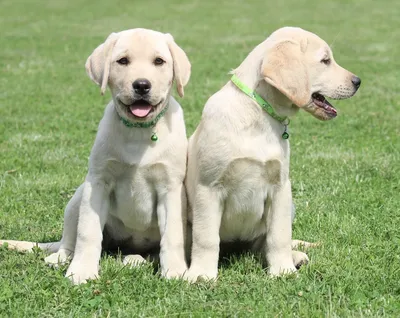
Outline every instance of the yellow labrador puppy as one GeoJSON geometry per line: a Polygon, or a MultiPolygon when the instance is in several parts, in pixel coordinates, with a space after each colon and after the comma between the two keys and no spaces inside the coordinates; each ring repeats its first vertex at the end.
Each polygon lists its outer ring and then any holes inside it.
{"type": "MultiPolygon", "coordinates": [[[[183,98],[184,88],[190,78],[191,65],[185,53],[175,42],[171,35],[144,29],[133,29],[111,34],[104,43],[95,49],[86,62],[86,69],[90,78],[100,86],[103,94],[108,84],[112,94],[112,100],[105,109],[90,156],[88,173],[85,181],[78,189],[66,207],[64,218],[64,229],[61,241],[56,243],[39,243],[39,247],[54,253],[45,259],[47,263],[57,264],[73,258],[66,274],[76,285],[98,276],[101,248],[119,248],[137,252],[125,258],[125,263],[136,263],[144,260],[139,254],[158,248],[162,275],[167,278],[182,276],[187,269],[185,258],[184,243],[186,232],[186,198],[183,182],[186,170],[187,143],[183,113],[179,104],[170,94],[175,79],[179,95],[183,98]]],[[[36,243],[12,241],[0,241],[0,243],[8,242],[10,248],[29,251],[36,243]]]]}
{"type": "Polygon", "coordinates": [[[232,80],[208,100],[204,108],[200,124],[189,141],[186,185],[189,204],[189,219],[193,227],[191,266],[185,277],[194,282],[199,276],[208,279],[216,279],[220,243],[249,242],[252,250],[262,252],[268,264],[270,275],[279,275],[296,271],[296,266],[308,260],[306,253],[291,251],[300,241],[291,241],[292,225],[292,197],[289,176],[289,145],[287,127],[289,120],[301,108],[321,120],[329,120],[337,116],[336,109],[324,98],[343,99],[353,96],[360,85],[360,79],[337,64],[328,45],[316,35],[299,28],[286,27],[276,31],[254,49],[233,73],[232,80]]]}

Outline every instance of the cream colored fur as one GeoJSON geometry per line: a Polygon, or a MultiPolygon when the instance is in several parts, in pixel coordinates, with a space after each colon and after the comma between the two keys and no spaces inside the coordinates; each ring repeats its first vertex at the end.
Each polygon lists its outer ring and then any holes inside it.
{"type": "MultiPolygon", "coordinates": [[[[291,240],[292,226],[291,220],[292,202],[291,184],[289,178],[289,141],[281,138],[284,126],[265,112],[262,108],[235,86],[232,82],[228,83],[208,100],[204,108],[200,124],[189,141],[187,178],[185,182],[189,205],[189,219],[193,227],[191,262],[186,278],[194,282],[199,276],[208,279],[217,279],[218,258],[221,243],[240,241],[253,242],[253,251],[262,252],[269,267],[269,274],[274,275],[295,272],[297,266],[308,261],[306,253],[291,250],[305,242],[291,240]]],[[[334,60],[329,46],[316,35],[298,28],[287,27],[278,30],[256,47],[233,73],[245,84],[259,94],[273,106],[279,115],[293,117],[301,107],[323,121],[333,117],[313,104],[311,96],[315,91],[335,99],[348,98],[357,91],[352,82],[353,74],[340,67],[334,60]],[[330,59],[329,66],[321,61],[330,59]]]]}
{"type": "MultiPolygon", "coordinates": [[[[171,35],[143,29],[134,29],[111,34],[105,42],[95,49],[86,64],[87,73],[93,81],[100,85],[102,93],[109,85],[112,95],[112,100],[105,109],[90,156],[88,173],[85,181],[78,189],[66,207],[64,218],[64,229],[61,241],[56,243],[39,243],[38,246],[53,253],[46,258],[46,262],[55,265],[73,259],[66,274],[76,285],[99,276],[99,263],[102,244],[106,246],[121,247],[137,253],[126,258],[125,263],[137,264],[143,262],[143,257],[137,254],[148,252],[155,248],[161,249],[159,254],[162,276],[169,278],[182,276],[187,269],[184,250],[184,240],[186,233],[186,197],[183,182],[186,170],[187,143],[183,113],[179,104],[171,95],[171,89],[175,78],[179,95],[183,97],[184,87],[190,78],[190,63],[184,52],[176,44],[171,35]],[[127,106],[139,98],[132,88],[132,83],[139,78],[145,78],[153,85],[147,99],[151,105],[157,105],[147,118],[134,120],[129,115],[127,106]],[[167,111],[154,128],[128,128],[121,122],[120,116],[132,122],[151,121],[168,105],[167,111]],[[117,61],[126,56],[130,61],[128,65],[120,65],[117,61]],[[155,129],[159,138],[156,143],[149,139],[155,129]],[[154,65],[154,59],[160,57],[166,62],[162,65],[154,65]]],[[[0,244],[8,242],[10,248],[21,250],[30,250],[37,243],[12,241],[0,241],[0,244]]]]}

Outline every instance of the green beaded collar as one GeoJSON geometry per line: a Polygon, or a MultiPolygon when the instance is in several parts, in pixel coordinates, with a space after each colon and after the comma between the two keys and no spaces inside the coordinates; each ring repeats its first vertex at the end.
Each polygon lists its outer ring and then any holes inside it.
{"type": "Polygon", "coordinates": [[[287,130],[287,126],[289,125],[290,121],[288,117],[283,117],[278,115],[272,106],[266,101],[258,94],[243,83],[240,80],[236,75],[233,75],[231,79],[232,82],[244,93],[252,99],[258,104],[259,104],[264,111],[265,111],[272,117],[278,121],[283,124],[285,129],[282,135],[283,140],[284,139],[288,139],[289,138],[289,134],[287,130]]]}
{"type": "MultiPolygon", "coordinates": [[[[133,122],[133,123],[120,116],[119,117],[121,121],[126,127],[130,128],[134,127],[137,128],[150,128],[154,127],[157,123],[165,114],[168,109],[169,105],[169,102],[164,108],[152,121],[148,122],[133,122]]],[[[153,132],[151,138],[152,141],[157,141],[158,139],[156,132],[153,132]]]]}

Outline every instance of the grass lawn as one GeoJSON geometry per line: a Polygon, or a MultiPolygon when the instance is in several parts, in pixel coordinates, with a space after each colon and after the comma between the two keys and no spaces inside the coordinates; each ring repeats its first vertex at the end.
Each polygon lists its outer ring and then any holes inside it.
{"type": "Polygon", "coordinates": [[[304,0],[266,1],[220,0],[157,1],[1,0],[0,8],[0,238],[41,241],[60,240],[62,229],[63,209],[76,188],[84,180],[89,154],[103,110],[110,97],[109,92],[101,98],[98,87],[85,75],[84,64],[89,54],[113,31],[142,27],[173,33],[176,41],[187,53],[192,63],[192,77],[181,103],[185,111],[188,135],[192,133],[199,121],[205,100],[229,80],[228,71],[238,65],[252,49],[278,27],[288,25],[299,26],[318,34],[333,46],[336,61],[362,78],[362,86],[354,99],[334,102],[340,113],[338,118],[329,122],[320,122],[303,111],[291,123],[291,176],[297,212],[293,237],[313,241],[322,241],[323,245],[308,252],[312,263],[300,270],[298,278],[269,279],[255,256],[247,255],[225,259],[220,267],[220,278],[216,285],[205,284],[191,285],[184,282],[161,280],[151,266],[134,269],[124,268],[114,257],[104,256],[101,261],[101,278],[82,286],[73,286],[64,278],[65,268],[54,270],[44,264],[42,251],[24,255],[0,247],[0,317],[175,317],[232,317],[323,317],[400,316],[400,148],[399,57],[400,47],[398,35],[400,4],[398,0],[375,1],[371,0],[328,1],[304,0]]]}

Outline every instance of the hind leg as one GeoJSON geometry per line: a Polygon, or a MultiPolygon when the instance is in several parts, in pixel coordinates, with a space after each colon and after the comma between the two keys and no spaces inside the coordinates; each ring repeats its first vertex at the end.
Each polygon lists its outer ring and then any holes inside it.
{"type": "Polygon", "coordinates": [[[308,264],[309,260],[308,255],[304,253],[299,251],[296,251],[292,250],[292,254],[293,262],[296,268],[298,269],[303,265],[304,265],[308,264]]]}
{"type": "Polygon", "coordinates": [[[62,238],[60,244],[58,251],[52,254],[45,258],[45,262],[51,266],[57,267],[59,265],[67,263],[73,257],[76,241],[78,220],[79,214],[79,208],[81,201],[83,189],[83,184],[77,190],[67,205],[65,210],[64,217],[64,225],[62,238]]]}

